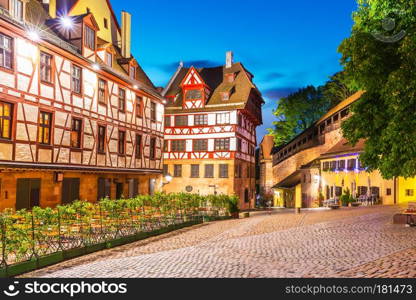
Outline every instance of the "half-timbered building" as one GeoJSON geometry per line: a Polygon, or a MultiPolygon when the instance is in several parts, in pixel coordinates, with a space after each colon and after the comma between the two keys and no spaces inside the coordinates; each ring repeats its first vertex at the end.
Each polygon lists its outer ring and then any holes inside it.
{"type": "Polygon", "coordinates": [[[18,209],[69,203],[77,199],[93,201],[106,197],[114,198],[132,197],[140,193],[151,193],[161,185],[164,100],[131,53],[131,16],[123,11],[121,27],[108,0],[0,0],[0,209],[9,208],[18,209]]]}
{"type": "Polygon", "coordinates": [[[241,198],[240,208],[246,209],[254,206],[255,192],[255,165],[256,127],[262,123],[261,107],[264,102],[259,91],[253,82],[253,75],[240,63],[233,63],[232,53],[228,52],[225,66],[206,68],[185,67],[181,64],[163,93],[167,101],[165,116],[164,173],[172,175],[173,181],[163,186],[166,192],[192,192],[202,194],[236,194],[241,198]]]}

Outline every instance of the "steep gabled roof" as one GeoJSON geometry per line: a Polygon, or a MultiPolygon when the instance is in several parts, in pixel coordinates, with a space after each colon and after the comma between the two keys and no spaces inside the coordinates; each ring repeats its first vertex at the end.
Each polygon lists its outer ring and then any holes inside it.
{"type": "MultiPolygon", "coordinates": [[[[224,105],[230,108],[244,109],[253,91],[264,101],[261,97],[261,93],[260,92],[252,81],[252,75],[244,67],[241,63],[235,63],[229,68],[222,66],[207,68],[200,68],[196,69],[198,73],[210,89],[211,93],[206,103],[204,110],[209,110],[210,107],[224,105]],[[222,101],[221,92],[231,92],[230,99],[226,101],[222,101]],[[226,81],[225,74],[232,74],[235,73],[235,80],[231,83],[226,81]]],[[[169,111],[169,108],[179,108],[183,106],[183,94],[181,84],[190,69],[182,67],[177,71],[164,92],[164,96],[176,98],[174,102],[169,102],[166,107],[169,111]]]]}
{"type": "MultiPolygon", "coordinates": [[[[26,16],[29,22],[39,26],[44,34],[43,39],[76,55],[83,59],[87,59],[81,56],[77,46],[68,42],[55,28],[58,21],[58,19],[50,19],[49,13],[42,4],[41,2],[34,0],[30,0],[26,6],[26,16]]],[[[141,88],[157,97],[161,97],[159,92],[139,64],[137,67],[137,80],[131,80],[128,75],[128,70],[125,70],[122,66],[117,63],[117,59],[122,58],[121,51],[117,45],[113,45],[116,52],[115,57],[116,62],[113,66],[113,68],[108,67],[103,63],[102,65],[103,69],[124,80],[131,81],[138,85],[141,88]]],[[[68,9],[68,11],[79,1],[84,1],[82,0],[76,0],[72,1],[68,0],[59,0],[57,3],[57,9],[68,9]]],[[[71,17],[75,23],[79,22],[90,14],[86,13],[81,15],[71,16],[71,17]]],[[[98,45],[103,45],[108,44],[108,41],[98,38],[98,45]]],[[[109,6],[111,11],[113,9],[109,6]]]]}

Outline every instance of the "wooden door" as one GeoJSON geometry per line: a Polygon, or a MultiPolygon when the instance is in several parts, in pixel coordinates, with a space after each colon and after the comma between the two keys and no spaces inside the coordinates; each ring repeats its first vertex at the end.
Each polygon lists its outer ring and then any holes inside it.
{"type": "Polygon", "coordinates": [[[98,181],[98,191],[97,195],[98,195],[97,200],[99,201],[106,198],[111,198],[111,180],[109,179],[103,178],[99,178],[98,181]]]}
{"type": "Polygon", "coordinates": [[[16,210],[27,209],[31,209],[36,206],[40,206],[40,199],[41,179],[19,178],[21,179],[17,179],[17,183],[16,206],[16,210]]]}
{"type": "Polygon", "coordinates": [[[128,185],[129,191],[129,198],[131,199],[137,197],[139,194],[139,184],[138,179],[130,179],[129,182],[129,187],[128,185]]]}
{"type": "Polygon", "coordinates": [[[116,183],[116,200],[118,200],[124,198],[124,184],[122,183],[116,183]]]}
{"type": "Polygon", "coordinates": [[[80,199],[80,179],[78,178],[64,178],[62,186],[62,193],[61,202],[63,205],[70,204],[75,201],[80,199]]]}

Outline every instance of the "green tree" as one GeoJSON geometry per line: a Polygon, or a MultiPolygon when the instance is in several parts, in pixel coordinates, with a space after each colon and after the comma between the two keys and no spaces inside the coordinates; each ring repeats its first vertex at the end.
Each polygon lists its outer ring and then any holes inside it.
{"type": "Polygon", "coordinates": [[[278,120],[273,123],[275,129],[269,129],[270,133],[274,135],[276,145],[279,146],[288,142],[298,134],[311,126],[322,114],[322,113],[328,109],[328,104],[323,98],[321,89],[313,86],[309,86],[301,89],[285,98],[280,99],[277,108],[274,112],[274,114],[278,120]]]}
{"type": "Polygon", "coordinates": [[[345,75],[342,71],[330,77],[330,80],[323,86],[316,87],[310,86],[301,89],[285,98],[279,100],[278,106],[274,113],[277,119],[273,124],[275,128],[269,129],[269,132],[274,135],[276,146],[280,146],[288,142],[297,135],[311,126],[324,114],[332,107],[336,105],[353,94],[355,89],[351,88],[345,75]]]}
{"type": "Polygon", "coordinates": [[[371,170],[379,170],[385,179],[390,179],[395,176],[412,177],[416,175],[416,75],[416,6],[414,1],[404,0],[358,0],[358,10],[353,14],[354,24],[351,36],[342,42],[338,51],[342,53],[342,62],[345,68],[345,75],[350,85],[366,92],[361,99],[354,104],[352,108],[353,116],[342,125],[344,135],[351,143],[356,144],[361,138],[366,140],[364,152],[360,158],[363,164],[371,170]]]}
{"type": "Polygon", "coordinates": [[[353,86],[349,80],[344,71],[341,71],[331,76],[329,81],[323,86],[323,97],[325,97],[330,104],[331,108],[337,104],[353,95],[357,90],[357,88],[353,86]]]}

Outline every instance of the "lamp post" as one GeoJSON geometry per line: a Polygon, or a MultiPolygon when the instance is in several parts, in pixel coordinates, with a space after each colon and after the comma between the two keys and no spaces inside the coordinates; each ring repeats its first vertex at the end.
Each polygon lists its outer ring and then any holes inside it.
{"type": "Polygon", "coordinates": [[[214,195],[217,195],[217,185],[209,185],[210,188],[214,188],[214,195]]]}
{"type": "Polygon", "coordinates": [[[166,174],[164,178],[166,181],[167,182],[162,182],[162,187],[166,185],[171,183],[173,179],[173,178],[169,173],[167,174],[166,174]]]}

